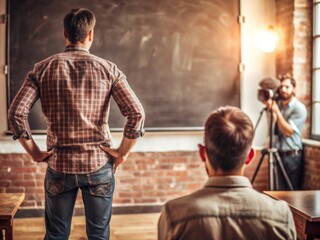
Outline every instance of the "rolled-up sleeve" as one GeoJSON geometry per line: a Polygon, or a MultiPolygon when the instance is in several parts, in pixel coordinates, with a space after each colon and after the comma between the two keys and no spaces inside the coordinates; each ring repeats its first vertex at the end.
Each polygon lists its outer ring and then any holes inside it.
{"type": "Polygon", "coordinates": [[[8,120],[10,128],[13,134],[13,139],[15,140],[22,137],[29,139],[31,135],[30,127],[28,121],[28,116],[30,111],[34,104],[39,98],[39,92],[37,84],[35,82],[35,77],[34,72],[29,72],[20,89],[10,105],[8,112],[8,120]]]}
{"type": "Polygon", "coordinates": [[[295,108],[291,114],[288,120],[289,123],[293,129],[293,130],[299,134],[301,134],[301,132],[307,117],[307,111],[304,105],[301,104],[301,105],[296,104],[295,108]]]}
{"type": "Polygon", "coordinates": [[[124,137],[131,139],[135,139],[144,136],[144,129],[145,113],[143,108],[139,100],[129,85],[124,74],[115,66],[113,70],[113,74],[114,80],[111,92],[113,98],[117,104],[123,116],[125,116],[127,119],[124,129],[124,137]]]}

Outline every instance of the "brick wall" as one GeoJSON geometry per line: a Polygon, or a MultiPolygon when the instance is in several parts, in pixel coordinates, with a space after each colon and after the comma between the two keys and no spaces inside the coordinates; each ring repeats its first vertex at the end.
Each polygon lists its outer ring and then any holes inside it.
{"type": "MultiPolygon", "coordinates": [[[[197,152],[189,152],[140,153],[142,152],[132,153],[129,160],[119,169],[116,175],[116,189],[114,195],[114,203],[121,206],[141,204],[148,205],[160,205],[169,199],[189,193],[202,186],[205,182],[207,178],[206,172],[197,152]]],[[[46,164],[33,162],[26,154],[0,154],[0,192],[26,192],[25,200],[22,205],[22,209],[42,209],[44,206],[44,193],[43,182],[46,168],[46,164]]],[[[267,157],[265,156],[253,186],[260,191],[268,189],[268,173],[267,169],[268,163],[267,157]]],[[[246,175],[251,179],[254,172],[260,159],[260,154],[258,150],[254,161],[246,168],[246,175]]],[[[79,196],[76,207],[82,207],[81,197],[79,196]]]]}
{"type": "Polygon", "coordinates": [[[314,189],[320,189],[320,163],[319,159],[320,153],[320,146],[316,147],[317,146],[310,146],[308,145],[304,147],[304,156],[307,161],[305,161],[304,168],[304,173],[305,173],[304,177],[303,188],[307,190],[314,189]]]}
{"type": "Polygon", "coordinates": [[[306,105],[308,112],[308,118],[304,129],[303,136],[307,139],[310,135],[310,125],[311,107],[311,83],[312,49],[312,0],[276,0],[276,23],[279,30],[280,36],[279,46],[276,53],[276,74],[289,73],[297,80],[297,97],[306,105]]]}
{"type": "Polygon", "coordinates": [[[29,208],[39,207],[44,205],[43,179],[46,167],[46,164],[37,164],[30,159],[27,154],[0,154],[0,192],[5,192],[9,193],[16,192],[25,192],[26,194],[23,204],[24,207],[29,208]]]}
{"type": "MultiPolygon", "coordinates": [[[[114,200],[115,206],[142,205],[159,205],[168,200],[191,192],[198,188],[202,187],[207,178],[206,172],[197,152],[193,152],[183,151],[185,152],[141,153],[143,152],[132,153],[129,160],[119,169],[116,175],[116,189],[114,195],[114,200]]],[[[0,192],[25,192],[26,196],[21,209],[43,209],[44,205],[44,194],[43,181],[47,164],[34,162],[25,154],[0,154],[0,192]]],[[[320,153],[320,146],[311,146],[307,145],[305,148],[305,168],[304,189],[320,189],[320,164],[318,160],[320,153]]],[[[268,182],[268,159],[267,154],[261,159],[261,152],[257,151],[254,159],[246,169],[245,175],[251,180],[259,162],[263,161],[253,185],[256,190],[260,191],[269,189],[268,182]]],[[[81,195],[80,194],[76,204],[77,209],[82,207],[81,195]]]]}
{"type": "Polygon", "coordinates": [[[276,0],[276,23],[279,35],[279,41],[278,46],[276,52],[276,70],[277,74],[285,73],[287,72],[292,73],[293,63],[293,45],[292,41],[294,33],[293,22],[293,18],[294,0],[276,0]]]}

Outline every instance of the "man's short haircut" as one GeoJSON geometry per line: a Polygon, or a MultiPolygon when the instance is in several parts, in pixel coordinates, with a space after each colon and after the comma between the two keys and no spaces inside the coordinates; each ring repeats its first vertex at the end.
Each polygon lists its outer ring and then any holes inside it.
{"type": "Polygon", "coordinates": [[[83,8],[78,8],[76,9],[72,9],[71,12],[66,15],[64,19],[64,29],[68,39],[72,44],[74,44],[78,42],[82,42],[83,43],[91,30],[93,30],[94,26],[95,26],[96,20],[95,16],[93,12],[87,9],[83,8]]]}
{"type": "Polygon", "coordinates": [[[252,122],[247,115],[238,108],[229,106],[223,107],[216,110],[210,115],[205,124],[205,145],[208,158],[212,166],[215,170],[220,169],[225,172],[229,172],[233,170],[236,170],[243,166],[244,162],[245,162],[250,151],[254,135],[254,130],[252,122]]]}
{"type": "Polygon", "coordinates": [[[278,78],[280,81],[281,82],[285,80],[288,80],[289,79],[291,83],[294,88],[296,87],[296,81],[290,73],[285,73],[287,74],[282,74],[278,75],[278,78]]]}

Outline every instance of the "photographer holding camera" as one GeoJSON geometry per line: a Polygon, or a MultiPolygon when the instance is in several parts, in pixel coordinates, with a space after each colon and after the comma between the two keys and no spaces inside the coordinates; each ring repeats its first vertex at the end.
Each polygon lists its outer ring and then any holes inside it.
{"type": "MultiPolygon", "coordinates": [[[[279,95],[268,99],[264,101],[267,109],[272,110],[275,126],[273,142],[273,146],[278,149],[279,154],[285,170],[288,176],[294,190],[299,190],[302,178],[303,163],[302,154],[302,139],[301,135],[307,115],[307,111],[305,105],[295,97],[296,85],[296,81],[289,74],[278,76],[278,78],[281,82],[278,91],[279,95]]],[[[288,190],[289,188],[286,183],[283,175],[279,174],[278,182],[279,190],[288,190]]]]}

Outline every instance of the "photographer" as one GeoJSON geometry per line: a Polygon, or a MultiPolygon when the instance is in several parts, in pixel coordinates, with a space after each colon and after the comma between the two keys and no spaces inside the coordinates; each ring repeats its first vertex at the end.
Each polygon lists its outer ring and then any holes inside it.
{"type": "MultiPolygon", "coordinates": [[[[296,81],[289,75],[283,75],[278,78],[281,83],[279,89],[279,95],[278,100],[270,99],[264,102],[268,110],[272,110],[275,124],[275,135],[273,139],[273,146],[277,149],[286,172],[294,190],[299,190],[302,178],[303,163],[302,154],[302,140],[301,135],[307,115],[306,106],[295,97],[296,85],[296,81]]],[[[279,174],[278,189],[276,190],[288,190],[289,188],[286,183],[282,174],[279,174]]]]}

